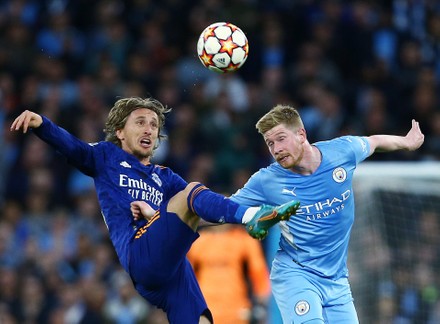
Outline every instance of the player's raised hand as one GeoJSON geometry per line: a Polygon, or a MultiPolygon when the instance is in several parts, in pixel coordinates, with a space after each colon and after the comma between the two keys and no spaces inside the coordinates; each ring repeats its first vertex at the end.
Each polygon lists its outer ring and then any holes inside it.
{"type": "Polygon", "coordinates": [[[13,131],[17,131],[21,129],[23,133],[27,132],[29,128],[37,128],[43,123],[43,119],[40,115],[28,110],[26,110],[20,114],[13,122],[11,125],[10,130],[13,131]]]}
{"type": "Polygon", "coordinates": [[[149,204],[144,201],[135,201],[130,204],[130,209],[135,220],[137,221],[143,219],[149,220],[155,213],[156,212],[149,204]]]}
{"type": "Polygon", "coordinates": [[[412,122],[412,126],[406,136],[407,148],[409,151],[413,151],[417,149],[423,144],[424,140],[424,135],[421,131],[419,124],[420,123],[413,119],[412,122]]]}

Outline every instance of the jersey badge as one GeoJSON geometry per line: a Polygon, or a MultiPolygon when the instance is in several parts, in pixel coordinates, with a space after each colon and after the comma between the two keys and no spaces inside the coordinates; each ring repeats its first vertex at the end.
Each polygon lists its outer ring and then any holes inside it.
{"type": "Polygon", "coordinates": [[[158,175],[156,173],[152,173],[152,175],[151,176],[153,181],[156,182],[157,185],[161,187],[162,186],[162,182],[158,175]]]}
{"type": "Polygon", "coordinates": [[[310,309],[310,306],[308,302],[304,300],[301,300],[297,302],[295,306],[295,313],[300,316],[304,315],[308,313],[310,309]]]}
{"type": "Polygon", "coordinates": [[[341,183],[345,181],[347,177],[347,173],[345,169],[341,167],[339,167],[333,170],[333,180],[338,183],[341,183]]]}

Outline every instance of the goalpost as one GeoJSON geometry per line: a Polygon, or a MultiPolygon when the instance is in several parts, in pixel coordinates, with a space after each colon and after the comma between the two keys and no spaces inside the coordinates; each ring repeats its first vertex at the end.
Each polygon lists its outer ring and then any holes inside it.
{"type": "Polygon", "coordinates": [[[356,205],[356,217],[352,232],[348,261],[354,300],[359,315],[360,323],[440,323],[440,162],[364,162],[359,165],[354,175],[354,190],[356,205]]]}

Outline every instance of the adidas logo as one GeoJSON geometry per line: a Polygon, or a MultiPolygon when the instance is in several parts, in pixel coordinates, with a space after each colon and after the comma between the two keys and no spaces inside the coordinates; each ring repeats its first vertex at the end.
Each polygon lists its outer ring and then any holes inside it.
{"type": "Polygon", "coordinates": [[[126,168],[131,168],[131,165],[125,161],[123,161],[119,164],[122,166],[126,168]]]}

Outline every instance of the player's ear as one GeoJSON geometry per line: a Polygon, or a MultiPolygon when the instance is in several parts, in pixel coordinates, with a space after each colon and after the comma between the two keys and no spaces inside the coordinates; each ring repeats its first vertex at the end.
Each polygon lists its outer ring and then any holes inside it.
{"type": "Polygon", "coordinates": [[[123,132],[123,130],[122,129],[118,129],[117,131],[116,129],[116,137],[120,140],[124,139],[123,132]]]}
{"type": "Polygon", "coordinates": [[[297,131],[298,136],[300,136],[301,140],[301,142],[305,142],[307,139],[307,133],[305,129],[306,128],[299,128],[297,131]]]}

